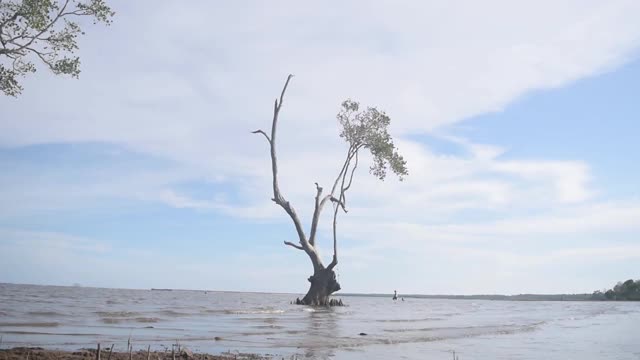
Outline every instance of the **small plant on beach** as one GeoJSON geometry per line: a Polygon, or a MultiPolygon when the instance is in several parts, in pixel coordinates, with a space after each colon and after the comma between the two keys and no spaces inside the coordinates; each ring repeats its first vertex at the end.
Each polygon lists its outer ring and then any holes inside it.
{"type": "Polygon", "coordinates": [[[30,73],[37,71],[34,62],[41,63],[56,75],[69,75],[73,77],[78,77],[80,70],[80,58],[72,55],[78,48],[77,37],[85,34],[80,25],[76,20],[81,17],[90,17],[94,23],[100,22],[109,24],[114,13],[103,0],[1,0],[0,5],[0,90],[6,95],[15,97],[21,93],[23,89],[19,79],[30,73]]]}
{"type": "Polygon", "coordinates": [[[344,101],[337,116],[338,122],[341,127],[340,136],[347,144],[346,155],[329,193],[324,194],[324,190],[317,182],[313,216],[308,236],[292,204],[286,200],[280,189],[278,179],[278,165],[276,147],[277,126],[286,90],[293,75],[289,75],[282,90],[279,100],[275,100],[270,135],[261,129],[252,132],[263,135],[269,144],[272,169],[273,196],[272,201],[284,209],[293,222],[299,240],[297,244],[287,241],[283,243],[307,254],[313,266],[314,272],[308,279],[311,285],[307,293],[302,300],[297,300],[298,304],[323,306],[336,304],[329,296],[340,289],[334,270],[338,263],[337,228],[337,218],[340,211],[347,213],[347,191],[352,187],[354,175],[358,165],[360,151],[368,151],[374,160],[370,167],[370,173],[383,181],[390,170],[402,180],[408,173],[406,162],[398,152],[388,131],[390,120],[388,115],[374,107],[361,109],[359,103],[351,100],[344,101]],[[333,259],[327,267],[323,264],[316,247],[316,236],[321,213],[327,202],[331,202],[333,206],[333,259]]]}

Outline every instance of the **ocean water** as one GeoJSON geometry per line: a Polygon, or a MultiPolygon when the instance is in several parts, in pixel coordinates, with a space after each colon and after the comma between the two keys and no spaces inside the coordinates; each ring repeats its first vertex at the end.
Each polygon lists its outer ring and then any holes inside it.
{"type": "Polygon", "coordinates": [[[378,297],[342,297],[349,306],[329,309],[318,309],[288,304],[298,295],[192,291],[158,291],[0,284],[0,325],[1,347],[28,346],[73,350],[85,347],[94,347],[98,343],[123,351],[130,336],[135,349],[164,349],[177,342],[195,351],[215,353],[231,351],[272,354],[278,358],[359,359],[452,359],[452,350],[462,359],[640,359],[640,303],[622,302],[538,302],[408,299],[404,302],[378,297]]]}

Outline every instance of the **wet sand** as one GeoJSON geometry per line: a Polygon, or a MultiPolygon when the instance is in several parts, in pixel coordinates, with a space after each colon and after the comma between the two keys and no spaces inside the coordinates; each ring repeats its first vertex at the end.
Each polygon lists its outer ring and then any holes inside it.
{"type": "MultiPolygon", "coordinates": [[[[51,350],[38,347],[17,347],[10,349],[0,349],[0,360],[98,360],[96,349],[80,349],[76,351],[69,351],[51,350]]],[[[201,353],[194,353],[186,349],[173,353],[171,350],[165,351],[153,351],[149,352],[141,350],[131,352],[131,360],[222,360],[237,359],[252,360],[275,359],[273,357],[262,355],[243,353],[224,353],[216,355],[201,353]]],[[[109,348],[101,350],[100,360],[130,360],[130,355],[128,352],[114,352],[110,354],[109,348]]]]}

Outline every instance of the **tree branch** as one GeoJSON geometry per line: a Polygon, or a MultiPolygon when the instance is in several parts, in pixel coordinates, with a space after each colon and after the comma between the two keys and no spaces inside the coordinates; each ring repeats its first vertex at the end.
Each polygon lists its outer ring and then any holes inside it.
{"type": "Polygon", "coordinates": [[[356,154],[359,147],[356,147],[356,153],[353,153],[352,152],[354,148],[350,147],[347,153],[347,157],[339,174],[334,182],[331,193],[326,195],[320,202],[319,211],[321,211],[324,206],[333,196],[337,187],[338,183],[343,176],[347,168],[352,157],[356,154]]]}
{"type": "Polygon", "coordinates": [[[294,76],[290,74],[287,78],[280,97],[280,104],[278,104],[278,100],[276,98],[274,105],[274,111],[272,123],[271,136],[271,151],[272,165],[273,183],[274,201],[279,202],[285,202],[280,193],[277,176],[278,168],[277,169],[276,142],[276,134],[278,118],[279,114],[283,101],[285,92],[291,79],[294,76]]]}
{"type": "Polygon", "coordinates": [[[344,202],[332,196],[331,197],[331,201],[340,206],[346,214],[348,212],[345,207],[345,206],[344,202]]]}
{"type": "Polygon", "coordinates": [[[303,251],[305,250],[302,246],[298,245],[295,244],[287,241],[284,241],[284,244],[295,248],[299,250],[303,250],[303,251]]]}
{"type": "MultiPolygon", "coordinates": [[[[337,264],[338,263],[337,252],[337,216],[339,207],[338,204],[334,204],[333,225],[333,258],[331,262],[327,268],[328,270],[332,270],[337,264]]],[[[335,199],[332,196],[332,200],[335,199]]]]}
{"type": "MultiPolygon", "coordinates": [[[[277,98],[274,103],[274,107],[271,133],[269,141],[270,145],[270,152],[272,167],[273,196],[272,200],[277,204],[282,207],[289,216],[294,224],[300,243],[301,247],[311,258],[315,268],[323,267],[321,261],[314,247],[310,246],[303,229],[302,224],[293,206],[285,199],[280,190],[278,182],[278,171],[276,146],[277,130],[277,124],[280,111],[284,100],[284,96],[289,83],[293,75],[289,75],[286,81],[280,96],[280,102],[277,98]]],[[[264,132],[262,132],[265,137],[269,138],[264,132]]],[[[257,131],[259,134],[261,130],[257,131]]]]}
{"type": "Polygon", "coordinates": [[[256,134],[260,133],[261,134],[265,137],[267,141],[271,144],[271,140],[267,134],[262,130],[259,129],[259,130],[252,131],[251,133],[256,134]]]}
{"type": "Polygon", "coordinates": [[[29,47],[25,49],[28,50],[36,54],[40,59],[40,60],[48,66],[50,70],[55,71],[55,69],[54,65],[49,59],[45,58],[46,55],[50,55],[41,52],[32,48],[29,47]]]}
{"type": "MultiPolygon", "coordinates": [[[[343,189],[342,193],[344,194],[351,186],[353,179],[354,174],[356,169],[358,165],[358,153],[356,150],[355,157],[355,161],[353,169],[352,169],[348,185],[343,189]]],[[[343,196],[344,198],[344,195],[343,196]]]]}
{"type": "Polygon", "coordinates": [[[347,156],[343,165],[343,166],[340,171],[334,182],[331,193],[332,196],[334,194],[338,184],[339,180],[343,177],[344,173],[346,170],[353,155],[352,152],[354,148],[352,147],[354,146],[350,146],[347,153],[347,156]]]}
{"type": "Polygon", "coordinates": [[[351,174],[350,176],[348,185],[344,188],[344,177],[343,180],[343,184],[342,186],[340,199],[342,203],[343,211],[347,212],[345,208],[346,206],[346,193],[349,189],[351,187],[355,171],[357,169],[358,163],[358,153],[356,150],[355,157],[355,161],[354,166],[351,170],[351,174]]]}
{"type": "Polygon", "coordinates": [[[323,188],[319,186],[317,182],[315,183],[317,192],[315,199],[314,210],[311,228],[310,233],[309,242],[311,246],[315,246],[315,236],[317,231],[317,227],[321,211],[320,202],[320,198],[323,192],[323,188]]]}
{"type": "Polygon", "coordinates": [[[39,32],[39,33],[32,37],[29,37],[32,39],[27,43],[23,45],[22,45],[17,49],[15,50],[19,51],[23,49],[28,48],[38,37],[44,33],[52,26],[58,21],[58,19],[62,17],[66,8],[68,5],[70,0],[65,0],[64,4],[54,19],[39,32]]]}

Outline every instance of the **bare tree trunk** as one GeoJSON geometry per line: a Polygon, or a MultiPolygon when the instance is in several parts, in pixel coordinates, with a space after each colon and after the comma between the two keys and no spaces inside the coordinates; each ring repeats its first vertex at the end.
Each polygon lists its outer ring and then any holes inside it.
{"type": "MultiPolygon", "coordinates": [[[[337,263],[337,247],[335,237],[335,213],[334,216],[334,255],[331,263],[327,268],[323,265],[315,246],[315,241],[318,223],[322,209],[327,201],[335,202],[341,204],[344,210],[344,202],[333,197],[338,183],[341,178],[344,190],[344,178],[350,162],[353,148],[349,149],[348,156],[339,175],[334,184],[330,194],[322,196],[323,189],[316,182],[316,190],[315,205],[311,228],[308,240],[298,216],[292,204],[285,198],[280,189],[278,179],[278,170],[276,144],[278,118],[284,98],[287,87],[293,75],[289,75],[282,90],[279,101],[275,99],[271,132],[269,136],[264,130],[252,131],[256,134],[262,134],[269,144],[272,169],[273,201],[282,208],[288,214],[292,221],[299,239],[298,244],[286,241],[284,244],[305,252],[309,256],[315,273],[307,279],[310,283],[310,289],[302,300],[296,300],[298,304],[321,306],[333,305],[339,303],[330,300],[330,295],[340,289],[340,285],[336,280],[336,275],[333,270],[337,263]]],[[[341,200],[345,196],[341,192],[340,196],[341,200]]]]}
{"type": "Polygon", "coordinates": [[[331,269],[322,268],[315,271],[313,275],[308,280],[311,284],[307,293],[300,303],[305,305],[324,306],[331,305],[330,298],[331,294],[339,290],[340,290],[340,285],[337,281],[335,272],[331,269]]]}

